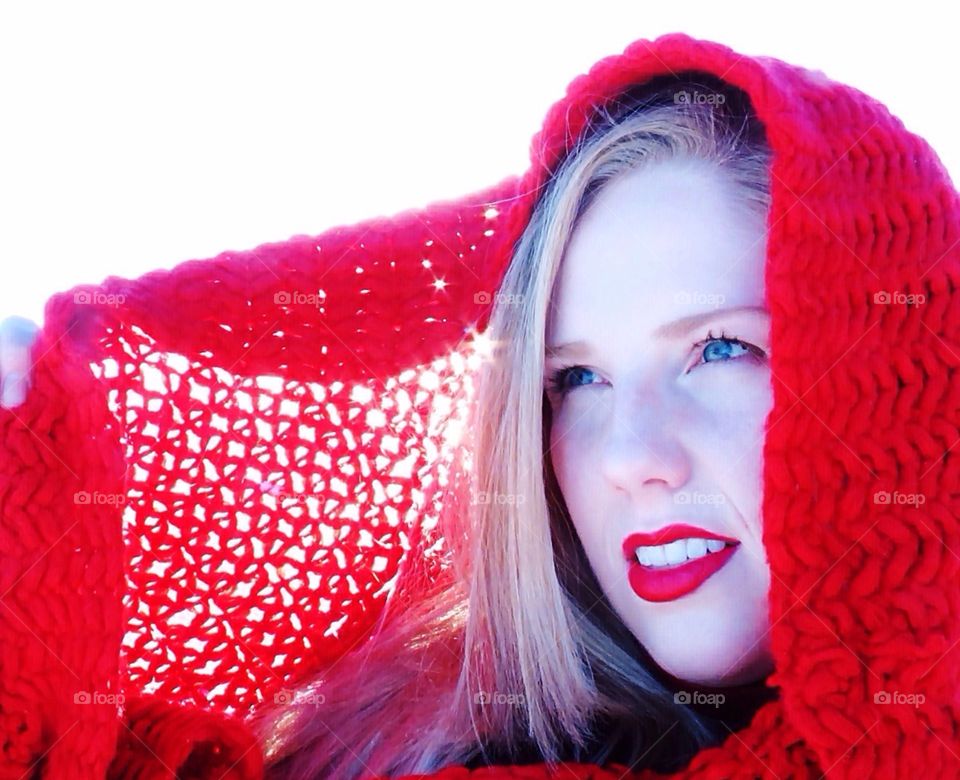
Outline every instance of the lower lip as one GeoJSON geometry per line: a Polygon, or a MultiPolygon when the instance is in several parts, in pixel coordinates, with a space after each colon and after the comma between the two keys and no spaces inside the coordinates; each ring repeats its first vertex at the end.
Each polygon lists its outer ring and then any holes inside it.
{"type": "Polygon", "coordinates": [[[727,546],[715,553],[709,553],[702,557],[671,566],[655,568],[644,566],[635,559],[630,561],[628,577],[630,585],[638,596],[646,601],[661,602],[674,600],[695,590],[712,575],[725,565],[740,545],[736,544],[727,546]]]}

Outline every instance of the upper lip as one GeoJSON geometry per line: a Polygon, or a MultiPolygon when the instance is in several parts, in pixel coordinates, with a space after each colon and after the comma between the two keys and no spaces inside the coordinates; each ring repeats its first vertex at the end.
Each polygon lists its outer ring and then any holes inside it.
{"type": "Polygon", "coordinates": [[[655,546],[669,543],[678,539],[690,537],[720,540],[732,544],[739,544],[738,540],[711,532],[699,527],[682,523],[668,525],[650,533],[635,532],[628,535],[623,541],[622,549],[624,556],[627,560],[633,559],[639,546],[655,546]]]}

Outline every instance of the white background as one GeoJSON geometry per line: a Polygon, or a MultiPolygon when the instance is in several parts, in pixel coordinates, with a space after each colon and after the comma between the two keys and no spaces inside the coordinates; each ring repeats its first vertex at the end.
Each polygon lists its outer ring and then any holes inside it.
{"type": "Polygon", "coordinates": [[[131,277],[186,260],[242,249],[468,194],[526,170],[529,144],[550,105],[562,96],[568,83],[602,57],[621,52],[631,41],[677,31],[723,43],[744,54],[767,55],[815,69],[873,95],[933,145],[956,181],[960,160],[956,25],[928,3],[884,5],[825,2],[799,4],[607,2],[436,2],[352,3],[224,2],[7,3],[0,7],[0,242],[3,251],[0,317],[18,313],[42,323],[43,303],[53,293],[112,275],[131,277]]]}

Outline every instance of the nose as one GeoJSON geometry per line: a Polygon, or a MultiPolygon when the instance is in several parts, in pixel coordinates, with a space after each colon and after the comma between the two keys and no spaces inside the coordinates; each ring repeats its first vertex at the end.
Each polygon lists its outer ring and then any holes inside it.
{"type": "Polygon", "coordinates": [[[659,484],[661,490],[677,491],[690,479],[691,465],[690,454],[679,437],[681,421],[664,406],[647,404],[642,411],[635,406],[629,411],[619,411],[612,416],[600,452],[600,470],[610,485],[638,499],[648,484],[659,484]]]}

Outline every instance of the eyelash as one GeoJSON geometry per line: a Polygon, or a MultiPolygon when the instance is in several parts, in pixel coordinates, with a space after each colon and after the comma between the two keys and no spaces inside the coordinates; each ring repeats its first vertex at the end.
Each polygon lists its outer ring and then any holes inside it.
{"type": "MultiPolygon", "coordinates": [[[[755,356],[766,356],[762,349],[750,343],[733,336],[728,336],[725,331],[721,330],[721,334],[717,336],[710,330],[705,338],[694,343],[690,349],[702,348],[708,343],[715,340],[728,342],[739,345],[755,356]]],[[[582,366],[572,365],[574,366],[562,366],[551,373],[548,382],[548,392],[562,396],[574,388],[565,388],[563,384],[568,374],[575,369],[582,368],[582,366]]],[[[740,357],[745,357],[749,355],[742,355],[726,360],[713,361],[721,363],[730,362],[740,357]]],[[[693,367],[708,364],[700,362],[693,367]]]]}

